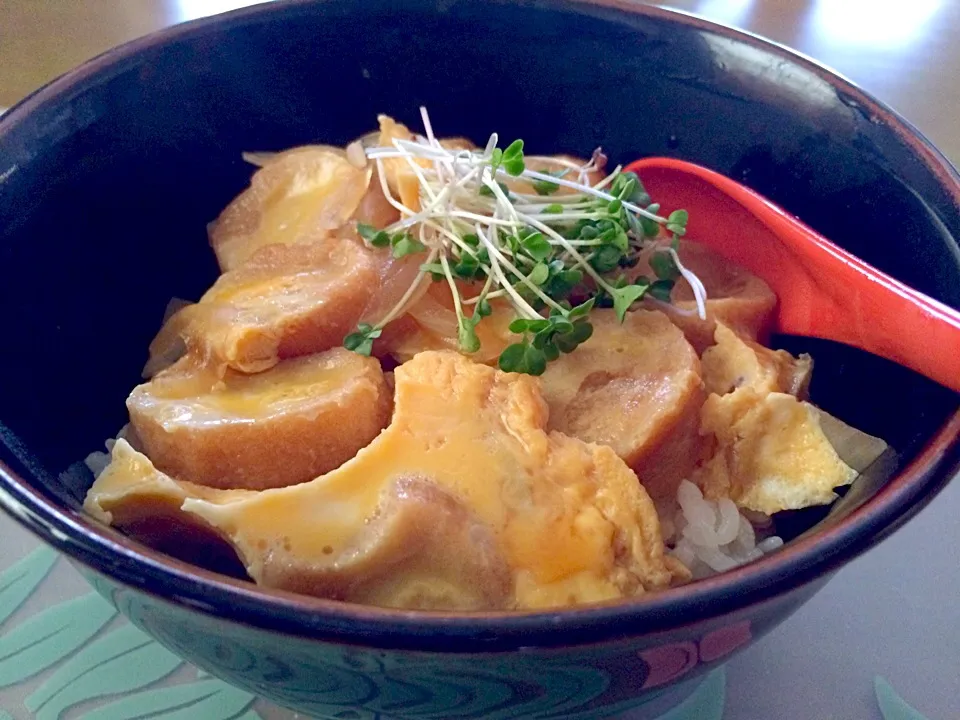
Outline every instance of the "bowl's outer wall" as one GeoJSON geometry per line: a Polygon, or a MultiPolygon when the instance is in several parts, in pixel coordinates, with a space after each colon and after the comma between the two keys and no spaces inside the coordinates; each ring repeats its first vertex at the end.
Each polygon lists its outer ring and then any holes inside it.
{"type": "MultiPolygon", "coordinates": [[[[216,276],[204,228],[248,181],[252,169],[239,158],[243,150],[272,150],[315,141],[342,143],[372,128],[380,111],[417,125],[419,104],[429,107],[437,132],[483,139],[495,128],[505,140],[522,137],[531,151],[588,153],[601,145],[615,162],[652,154],[674,155],[715,168],[757,189],[868,262],[950,305],[960,306],[957,245],[948,235],[960,236],[960,210],[895,132],[814,73],[767,51],[673,22],[596,8],[575,15],[565,3],[387,2],[328,1],[257,14],[226,26],[205,26],[175,43],[131,57],[23,118],[14,110],[0,139],[0,303],[7,329],[0,367],[0,419],[54,474],[97,447],[126,421],[123,399],[138,379],[147,347],[171,295],[195,300],[216,276]]],[[[955,396],[889,363],[825,344],[801,343],[817,352],[814,397],[830,411],[908,452],[916,449],[957,405],[955,396]]]]}
{"type": "Polygon", "coordinates": [[[633,718],[654,718],[684,698],[700,676],[721,664],[787,618],[827,582],[828,576],[738,613],[703,621],[669,632],[579,648],[527,649],[504,653],[454,655],[390,650],[379,651],[287,637],[237,625],[126,589],[105,576],[80,566],[81,571],[96,589],[135,624],[173,652],[226,681],[311,717],[386,720],[393,718],[473,718],[491,720],[514,718],[602,718],[639,707],[633,718]]]}
{"type": "MultiPolygon", "coordinates": [[[[531,151],[589,153],[600,144],[615,162],[655,153],[699,162],[748,184],[872,264],[954,307],[960,306],[958,246],[960,210],[941,180],[881,114],[871,115],[852,89],[837,90],[812,68],[762,46],[663,17],[557,2],[333,0],[243,12],[224,24],[201,23],[162,48],[149,43],[93,75],[82,69],[67,93],[14,109],[0,121],[0,305],[6,327],[0,359],[0,440],[0,457],[46,494],[75,508],[85,488],[55,480],[59,472],[100,444],[127,420],[122,400],[138,380],[146,349],[171,295],[196,300],[217,273],[203,228],[248,181],[252,169],[239,159],[243,150],[272,150],[315,141],[342,143],[370,129],[380,111],[416,125],[418,105],[427,105],[438,133],[483,139],[495,128],[506,141],[522,136],[531,151]]],[[[724,656],[713,654],[740,639],[746,622],[752,639],[777,623],[824,582],[825,578],[720,619],[714,606],[694,609],[699,621],[660,636],[647,635],[634,621],[628,637],[597,647],[522,652],[515,655],[449,655],[363,649],[288,637],[234,624],[117,585],[103,574],[95,583],[141,626],[204,668],[304,712],[327,716],[359,706],[363,717],[467,717],[466,704],[500,697],[498,709],[473,705],[476,717],[545,716],[608,714],[628,705],[655,665],[668,668],[683,648],[695,647],[700,663],[682,675],[690,678],[724,656]]],[[[892,443],[909,459],[957,407],[957,397],[900,367],[830,343],[783,339],[793,351],[810,350],[818,362],[813,398],[832,413],[892,443]]],[[[178,598],[177,588],[152,588],[178,598]]]]}

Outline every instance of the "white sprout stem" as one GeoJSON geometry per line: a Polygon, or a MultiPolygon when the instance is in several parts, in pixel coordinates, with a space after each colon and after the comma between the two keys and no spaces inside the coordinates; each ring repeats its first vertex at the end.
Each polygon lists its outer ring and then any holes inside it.
{"type": "Polygon", "coordinates": [[[526,274],[521,271],[503,255],[498,247],[493,251],[487,250],[491,257],[491,264],[493,260],[492,254],[495,252],[499,261],[505,266],[526,286],[548,305],[566,314],[566,309],[554,300],[548,296],[533,282],[529,278],[526,274]]]}
{"type": "MultiPolygon", "coordinates": [[[[437,149],[444,149],[434,134],[429,114],[425,106],[420,106],[420,112],[425,131],[427,135],[427,139],[431,146],[437,149]]],[[[455,170],[451,161],[447,158],[439,158],[434,160],[434,165],[438,176],[442,176],[442,169],[448,172],[451,179],[455,179],[455,170]]]]}
{"type": "MultiPolygon", "coordinates": [[[[507,276],[514,275],[541,300],[552,308],[565,310],[518,268],[522,264],[536,266],[535,260],[514,252],[503,242],[499,228],[515,234],[521,227],[531,227],[543,233],[553,247],[558,247],[603,290],[613,295],[617,290],[589,264],[594,252],[580,253],[577,248],[591,249],[603,244],[599,239],[566,239],[552,225],[599,218],[594,199],[610,202],[618,199],[628,212],[630,238],[638,239],[640,216],[664,225],[669,220],[605,191],[623,171],[620,165],[595,184],[588,183],[588,174],[600,170],[597,153],[585,164],[555,157],[527,156],[526,160],[547,162],[564,169],[556,175],[525,168],[518,176],[512,176],[502,167],[494,169],[490,160],[500,138],[493,132],[483,151],[447,150],[437,139],[427,109],[420,107],[425,134],[410,139],[392,139],[392,146],[364,148],[367,158],[376,162],[381,187],[388,202],[401,213],[401,219],[387,227],[387,233],[418,226],[420,242],[429,248],[426,266],[434,263],[438,256],[452,293],[458,320],[462,322],[464,306],[481,302],[486,298],[508,298],[520,315],[534,318],[542,316],[522,297],[507,276]],[[461,238],[472,226],[489,256],[489,265],[479,264],[486,278],[481,294],[469,299],[461,298],[450,264],[465,253],[478,259],[478,250],[461,238]],[[385,159],[403,159],[418,181],[421,198],[419,211],[408,207],[391,192],[384,170],[385,159]],[[553,197],[528,193],[503,192],[496,177],[541,181],[575,191],[553,197]],[[477,193],[477,186],[490,188],[489,198],[477,193]],[[578,183],[563,177],[570,171],[576,172],[578,183]],[[542,212],[551,206],[562,211],[558,213],[542,212]],[[494,282],[502,287],[491,292],[494,282]]],[[[692,290],[700,318],[706,316],[706,289],[696,274],[684,266],[673,248],[668,249],[680,274],[692,290]]],[[[376,327],[382,327],[401,313],[425,280],[426,271],[421,270],[400,301],[376,327]]]]}
{"type": "Polygon", "coordinates": [[[476,227],[476,233],[483,244],[487,247],[491,260],[491,266],[499,281],[503,290],[505,290],[517,309],[529,319],[537,318],[541,317],[515,290],[505,276],[499,265],[497,258],[498,253],[494,243],[486,236],[479,224],[476,227]]]}
{"type": "MultiPolygon", "coordinates": [[[[414,141],[401,139],[393,139],[394,147],[380,147],[366,148],[365,152],[369,159],[400,158],[419,156],[428,159],[467,164],[473,166],[488,163],[497,136],[493,133],[483,153],[465,150],[453,152],[445,148],[434,138],[428,138],[428,145],[414,141]]],[[[611,183],[622,171],[622,166],[618,166],[593,186],[583,182],[573,183],[555,175],[543,174],[538,171],[525,169],[520,177],[532,178],[558,184],[582,192],[591,189],[597,191],[611,183]]],[[[543,156],[531,156],[527,159],[538,159],[563,165],[582,173],[594,172],[597,168],[592,161],[586,165],[581,166],[563,159],[543,156]]],[[[614,199],[609,195],[598,195],[608,200],[614,199]]],[[[642,214],[647,211],[633,205],[642,214]]],[[[501,168],[500,173],[509,175],[501,168]]],[[[531,197],[528,193],[520,197],[531,197]]],[[[432,137],[432,128],[428,134],[432,137]]]]}
{"type": "Polygon", "coordinates": [[[458,322],[458,328],[464,317],[459,291],[454,280],[450,269],[449,262],[445,254],[440,254],[440,261],[443,268],[445,277],[448,283],[454,303],[454,307],[458,322]]]}
{"type": "MultiPolygon", "coordinates": [[[[408,154],[403,157],[423,188],[427,191],[430,201],[436,201],[436,197],[426,180],[423,174],[423,168],[416,162],[412,154],[408,154]]],[[[403,141],[398,140],[394,140],[394,144],[397,145],[403,141]]]]}
{"type": "Polygon", "coordinates": [[[394,198],[388,184],[384,170],[384,165],[381,159],[376,160],[377,165],[379,180],[383,194],[389,203],[402,214],[408,215],[415,214],[415,212],[394,198]]]}
{"type": "Polygon", "coordinates": [[[618,165],[613,171],[594,185],[592,187],[597,190],[601,190],[608,185],[612,183],[622,170],[622,166],[618,165]]]}
{"type": "MultiPolygon", "coordinates": [[[[476,250],[455,233],[449,229],[441,226],[431,220],[426,220],[423,224],[427,225],[437,232],[441,233],[454,243],[460,250],[478,259],[476,250]]],[[[481,267],[486,273],[489,269],[481,263],[481,267]]]]}
{"type": "Polygon", "coordinates": [[[517,193],[511,190],[511,196],[524,201],[523,205],[529,209],[557,205],[577,207],[578,206],[589,207],[595,203],[595,200],[588,199],[581,193],[551,196],[547,196],[536,194],[529,194],[517,193]]]}
{"type": "MultiPolygon", "coordinates": [[[[612,201],[619,198],[590,186],[578,184],[564,179],[530,170],[524,170],[519,177],[524,177],[547,181],[607,200],[612,201]]],[[[625,200],[621,200],[623,206],[636,214],[641,215],[662,224],[666,219],[625,200]]],[[[510,175],[502,168],[498,170],[498,174],[510,175]]]]}
{"type": "Polygon", "coordinates": [[[595,239],[587,240],[568,240],[567,242],[571,245],[575,247],[593,247],[601,245],[605,242],[599,238],[595,239]]]}
{"type": "Polygon", "coordinates": [[[673,248],[666,248],[670,254],[679,271],[690,286],[696,301],[698,314],[701,320],[706,320],[706,313],[705,304],[707,296],[706,290],[699,278],[682,264],[678,254],[673,248]]]}
{"type": "Polygon", "coordinates": [[[426,134],[429,141],[434,147],[441,147],[434,134],[432,126],[426,106],[420,106],[419,110],[426,134]]]}
{"type": "MultiPolygon", "coordinates": [[[[558,213],[554,214],[550,213],[544,214],[540,214],[543,219],[547,219],[551,222],[587,219],[595,219],[597,215],[590,213],[558,213]]],[[[528,208],[524,207],[523,211],[528,213],[528,208]]]]}
{"type": "Polygon", "coordinates": [[[643,295],[643,302],[650,304],[650,306],[669,314],[673,314],[684,317],[693,317],[698,315],[696,311],[678,307],[670,303],[664,302],[648,295],[643,295]]]}
{"type": "Polygon", "coordinates": [[[516,229],[519,224],[518,222],[495,217],[485,216],[470,212],[462,211],[453,211],[450,213],[451,217],[460,218],[477,222],[481,222],[488,225],[494,225],[508,227],[516,229]]]}
{"type": "Polygon", "coordinates": [[[428,145],[412,140],[407,140],[400,138],[393,138],[392,146],[379,146],[365,149],[365,153],[369,159],[397,158],[411,156],[418,156],[427,159],[451,159],[455,155],[445,148],[428,145]]]}
{"type": "MultiPolygon", "coordinates": [[[[473,305],[478,303],[482,300],[496,299],[497,298],[504,297],[506,293],[502,290],[498,290],[484,293],[483,291],[479,294],[471,298],[464,299],[463,301],[464,305],[473,305]]],[[[492,280],[492,274],[488,276],[488,280],[492,280]]],[[[487,284],[484,289],[489,287],[487,284]]]]}
{"type": "Polygon", "coordinates": [[[490,289],[493,280],[493,276],[491,272],[488,272],[486,280],[483,287],[478,295],[468,300],[464,300],[464,305],[474,304],[486,299],[489,297],[499,297],[503,295],[503,291],[495,291],[494,293],[490,293],[490,289]]]}
{"type": "MultiPolygon", "coordinates": [[[[400,210],[410,216],[388,226],[386,232],[395,232],[406,228],[428,219],[437,217],[436,206],[441,202],[446,200],[447,196],[455,190],[460,188],[479,174],[479,168],[476,168],[466,175],[453,185],[448,185],[441,189],[437,196],[437,201],[429,204],[417,212],[407,208],[400,210]]],[[[399,208],[406,207],[394,205],[399,208]]]]}
{"type": "Polygon", "coordinates": [[[503,192],[499,185],[491,178],[487,176],[482,176],[482,181],[492,192],[496,201],[496,208],[512,217],[515,222],[519,225],[519,217],[515,208],[508,198],[503,192]]]}

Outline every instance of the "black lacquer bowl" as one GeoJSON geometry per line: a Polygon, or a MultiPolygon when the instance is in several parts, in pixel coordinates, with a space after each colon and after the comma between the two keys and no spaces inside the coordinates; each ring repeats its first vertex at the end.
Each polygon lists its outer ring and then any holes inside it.
{"type": "Polygon", "coordinates": [[[523,137],[531,150],[588,154],[600,144],[615,162],[651,155],[673,155],[711,167],[751,186],[865,260],[951,306],[960,307],[960,176],[903,120],[843,79],[775,45],[694,18],[634,4],[605,2],[421,0],[330,0],[261,6],[171,29],[103,55],[32,95],[0,120],[0,309],[4,330],[0,363],[0,506],[74,560],[95,586],[160,642],[212,673],[277,702],[319,717],[449,718],[602,717],[637,705],[652,714],[679,700],[702,673],[775,626],[815,593],[837,569],[903,524],[948,482],[960,459],[958,397],[895,365],[850,349],[821,342],[781,339],[791,350],[810,350],[818,360],[813,399],[834,415],[890,442],[902,455],[898,475],[857,486],[829,513],[801,513],[785,524],[793,540],[784,550],[753,565],[650,598],[560,612],[466,616],[385,611],[272,592],[170,559],[91,521],[81,511],[82,483],[65,482],[59,474],[125,423],[124,396],[137,381],[147,345],[171,296],[198,297],[216,275],[204,227],[250,178],[240,151],[277,149],[314,141],[342,143],[369,129],[379,111],[416,125],[418,105],[430,107],[434,126],[447,135],[523,137]]]}

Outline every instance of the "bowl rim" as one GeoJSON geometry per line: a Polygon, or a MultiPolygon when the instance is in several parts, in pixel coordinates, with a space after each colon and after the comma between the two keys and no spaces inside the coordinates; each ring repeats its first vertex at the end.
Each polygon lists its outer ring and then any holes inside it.
{"type": "MultiPolygon", "coordinates": [[[[0,508],[48,543],[96,573],[152,598],[264,631],[369,648],[465,653],[503,652],[524,648],[549,648],[592,645],[629,637],[667,632],[771,600],[826,576],[891,534],[927,504],[960,469],[960,409],[945,422],[921,452],[872,498],[832,527],[793,541],[776,554],[695,583],[650,595],[560,610],[460,613],[392,610],[316,598],[263,588],[190,565],[150,549],[78,512],[58,505],[23,480],[11,465],[0,461],[0,508]]],[[[703,19],[695,14],[621,0],[561,0],[550,5],[576,14],[596,9],[649,17],[727,37],[777,55],[812,72],[850,96],[890,126],[960,206],[960,173],[913,125],[840,74],[798,52],[757,35],[703,19]]],[[[143,53],[214,29],[320,4],[325,0],[290,0],[285,3],[260,4],[166,28],[102,53],[28,95],[0,117],[0,137],[36,111],[143,53]]]]}

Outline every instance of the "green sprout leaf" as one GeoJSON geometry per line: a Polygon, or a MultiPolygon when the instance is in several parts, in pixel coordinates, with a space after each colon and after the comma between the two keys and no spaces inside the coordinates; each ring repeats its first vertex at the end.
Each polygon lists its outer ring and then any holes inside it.
{"type": "Polygon", "coordinates": [[[408,233],[398,233],[391,238],[391,243],[393,247],[393,256],[398,259],[408,255],[423,252],[427,249],[420,241],[414,238],[408,233]]]}
{"type": "Polygon", "coordinates": [[[536,376],[542,375],[546,369],[547,357],[543,350],[535,348],[526,340],[509,346],[502,352],[498,360],[498,367],[505,372],[513,372],[524,373],[536,376]]]}
{"type": "Polygon", "coordinates": [[[506,171],[511,175],[515,177],[521,175],[525,169],[525,165],[523,160],[521,157],[520,159],[504,161],[503,166],[506,171]]]}
{"type": "Polygon", "coordinates": [[[550,327],[550,321],[542,318],[535,319],[517,318],[511,322],[508,328],[510,332],[518,334],[529,332],[537,333],[550,327]]]}
{"type": "Polygon", "coordinates": [[[547,265],[541,262],[537,264],[529,274],[528,279],[536,285],[541,286],[549,279],[549,269],[547,265]]]}
{"type": "Polygon", "coordinates": [[[465,280],[472,280],[483,274],[480,263],[476,257],[468,253],[464,252],[457,263],[453,267],[453,273],[458,277],[465,280]]]}
{"type": "Polygon", "coordinates": [[[532,185],[536,193],[540,195],[550,195],[558,191],[560,186],[556,183],[543,180],[535,180],[532,185]]]}
{"type": "MultiPolygon", "coordinates": [[[[494,192],[489,185],[483,184],[479,190],[479,195],[487,197],[494,197],[494,192]]],[[[505,196],[510,197],[510,191],[507,185],[500,181],[495,181],[505,196]]]]}
{"type": "Polygon", "coordinates": [[[592,310],[595,304],[595,299],[591,298],[585,302],[571,309],[568,314],[568,318],[572,319],[585,318],[592,310]]]}
{"type": "Polygon", "coordinates": [[[557,335],[554,339],[555,346],[563,353],[569,353],[574,351],[581,344],[590,338],[593,333],[593,326],[587,319],[583,318],[572,324],[571,328],[568,332],[557,335]]]}
{"type": "Polygon", "coordinates": [[[356,331],[347,335],[344,339],[343,344],[345,348],[361,355],[368,356],[371,354],[374,340],[382,334],[382,329],[375,329],[372,325],[365,323],[360,323],[357,327],[356,331]]]}
{"type": "Polygon", "coordinates": [[[579,239],[586,240],[592,240],[596,239],[601,235],[597,225],[587,222],[586,222],[579,227],[579,239]]]}
{"type": "Polygon", "coordinates": [[[551,245],[540,232],[536,232],[527,236],[521,240],[521,246],[531,258],[539,262],[546,260],[551,254],[553,250],[551,245]]]}
{"type": "Polygon", "coordinates": [[[503,151],[502,158],[502,165],[508,174],[516,177],[523,173],[525,166],[523,155],[524,142],[519,139],[513,142],[503,151]]]}
{"type": "Polygon", "coordinates": [[[617,247],[610,245],[606,245],[599,248],[590,261],[591,266],[599,273],[603,274],[611,271],[618,267],[619,261],[623,253],[617,247]]]}
{"type": "Polygon", "coordinates": [[[622,253],[626,253],[629,248],[629,239],[626,234],[620,226],[609,227],[602,231],[599,236],[599,240],[606,245],[613,246],[622,253]]]}
{"type": "MultiPolygon", "coordinates": [[[[543,196],[550,195],[558,191],[561,186],[557,183],[546,180],[537,180],[532,183],[533,188],[537,194],[543,196]]],[[[561,170],[557,171],[546,171],[543,173],[554,177],[561,178],[566,174],[567,170],[561,170]]]]}
{"type": "Polygon", "coordinates": [[[654,282],[649,286],[648,293],[654,298],[663,302],[671,302],[671,295],[674,285],[674,281],[661,279],[654,282]]]}
{"type": "Polygon", "coordinates": [[[657,252],[652,254],[649,261],[651,268],[658,279],[675,281],[680,276],[680,272],[671,254],[667,252],[657,252]]]}
{"type": "Polygon", "coordinates": [[[561,260],[551,261],[549,266],[550,272],[550,276],[544,286],[544,290],[549,296],[558,301],[563,300],[578,286],[583,282],[583,272],[577,269],[567,269],[561,260]]]}
{"type": "Polygon", "coordinates": [[[522,139],[516,139],[503,151],[503,160],[505,161],[523,157],[523,153],[524,143],[522,139]]]}
{"type": "Polygon", "coordinates": [[[502,162],[503,158],[503,151],[499,148],[494,148],[491,153],[491,157],[490,160],[492,172],[496,173],[495,172],[502,162]]]}
{"type": "MultiPolygon", "coordinates": [[[[640,216],[639,220],[644,233],[646,237],[656,237],[660,231],[660,226],[658,222],[645,216],[640,216]]],[[[647,212],[656,215],[660,209],[660,204],[654,203],[646,207],[647,212]]]]}
{"type": "Polygon", "coordinates": [[[387,247],[390,243],[390,236],[385,232],[381,230],[377,230],[374,226],[364,223],[358,223],[357,228],[358,234],[371,245],[375,247],[387,247]]]}
{"type": "Polygon", "coordinates": [[[688,215],[687,210],[674,210],[667,218],[666,229],[670,232],[679,237],[685,236],[688,219],[688,215]]]}
{"type": "MultiPolygon", "coordinates": [[[[493,147],[479,169],[475,163],[455,164],[446,172],[427,171],[418,180],[433,198],[438,188],[445,191],[443,204],[421,226],[407,229],[399,222],[382,231],[367,223],[357,224],[358,233],[369,246],[390,248],[395,258],[430,251],[430,262],[422,255],[419,280],[440,280],[449,285],[458,322],[458,343],[461,353],[475,353],[481,346],[477,325],[491,314],[494,301],[516,313],[510,327],[516,341],[501,353],[498,363],[502,370],[540,375],[557,358],[574,350],[593,335],[590,313],[596,307],[612,307],[622,322],[633,305],[647,295],[667,302],[681,274],[676,255],[664,248],[651,247],[650,239],[663,237],[674,249],[687,230],[688,213],[677,209],[664,218],[635,173],[615,171],[599,193],[587,183],[561,181],[570,169],[541,170],[530,193],[548,197],[569,186],[572,194],[529,202],[508,189],[509,176],[523,176],[527,168],[523,141],[517,139],[502,149],[493,147]],[[650,277],[628,278],[628,268],[636,268],[652,248],[650,277]],[[483,283],[479,296],[466,297],[464,283],[483,283]],[[513,205],[502,209],[496,200],[506,197],[513,205]]],[[[404,313],[413,295],[409,290],[375,325],[362,325],[344,339],[344,346],[369,355],[382,327],[404,313]]],[[[431,160],[432,154],[409,147],[415,158],[431,160]]]]}
{"type": "Polygon", "coordinates": [[[443,280],[445,277],[444,269],[441,263],[436,262],[432,263],[421,264],[420,269],[424,272],[430,274],[433,281],[435,282],[443,280]]]}
{"type": "Polygon", "coordinates": [[[482,318],[478,315],[471,318],[461,317],[458,326],[458,341],[460,349],[466,353],[475,353],[480,349],[481,345],[480,341],[476,334],[475,330],[476,326],[482,318]]]}
{"type": "Polygon", "coordinates": [[[627,312],[634,302],[643,296],[647,291],[647,287],[635,285],[628,285],[624,287],[616,289],[612,293],[614,309],[621,324],[624,320],[627,312]]]}
{"type": "Polygon", "coordinates": [[[617,197],[640,207],[645,207],[651,203],[650,197],[636,173],[630,172],[622,172],[615,180],[611,188],[611,193],[617,197]]]}

